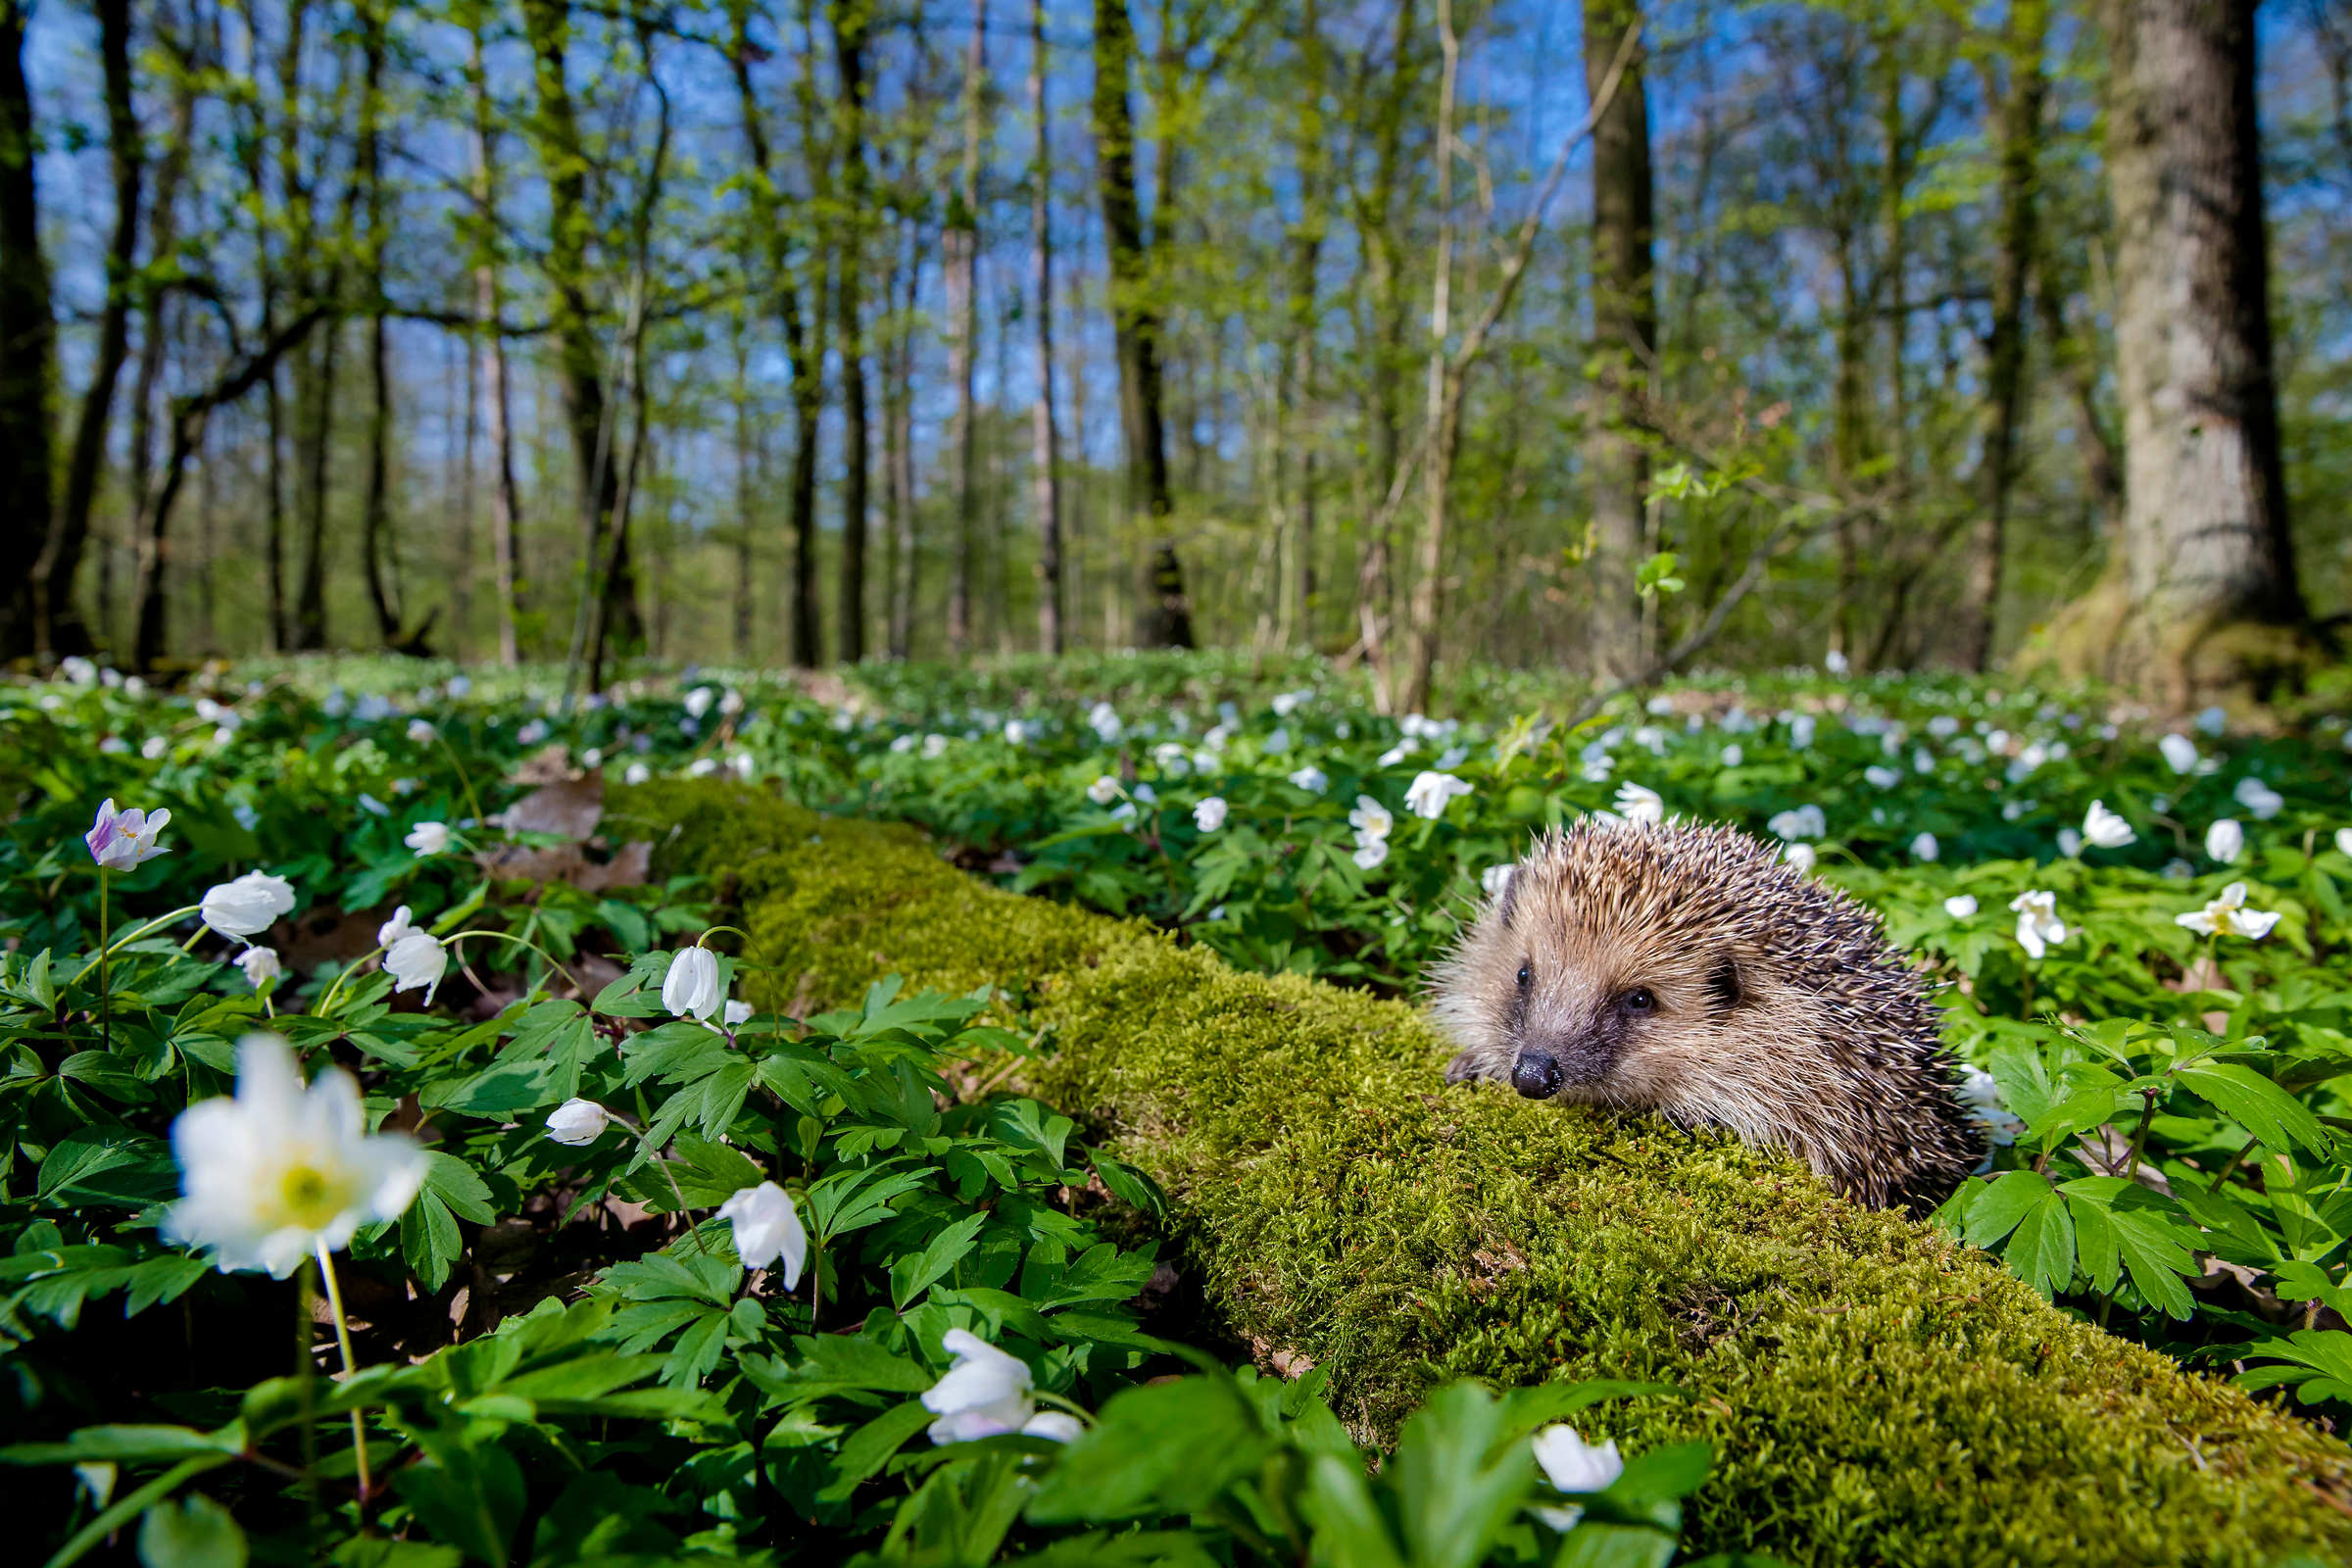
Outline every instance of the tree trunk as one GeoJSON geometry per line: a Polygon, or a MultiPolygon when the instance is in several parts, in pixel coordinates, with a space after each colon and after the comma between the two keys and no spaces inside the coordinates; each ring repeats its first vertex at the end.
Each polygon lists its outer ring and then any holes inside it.
{"type": "MultiPolygon", "coordinates": [[[[1652,254],[1654,202],[1642,49],[1637,44],[1593,131],[1593,298],[1599,389],[1604,403],[1591,419],[1585,444],[1593,526],[1592,645],[1593,675],[1602,683],[1630,679],[1646,664],[1641,603],[1634,584],[1646,548],[1644,523],[1648,471],[1645,448],[1635,438],[1655,359],[1657,319],[1652,254]]],[[[1638,0],[1584,0],[1584,43],[1588,91],[1599,94],[1629,33],[1642,24],[1638,0]]]]}
{"type": "Polygon", "coordinates": [[[483,394],[489,422],[488,441],[492,466],[491,515],[500,663],[511,668],[519,664],[518,613],[519,566],[519,500],[514,465],[510,406],[510,384],[503,321],[503,295],[498,255],[499,215],[496,131],[487,85],[481,22],[478,16],[471,30],[468,74],[473,116],[473,200],[480,235],[474,271],[475,313],[482,338],[475,352],[483,362],[483,394]]]}
{"type": "Polygon", "coordinates": [[[33,106],[23,65],[26,0],[0,0],[0,514],[18,520],[20,567],[10,573],[0,601],[0,662],[33,655],[39,640],[35,574],[22,569],[24,557],[45,558],[52,529],[53,485],[52,431],[55,332],[50,277],[40,246],[33,106]]]}
{"type": "Polygon", "coordinates": [[[1172,506],[1164,437],[1159,311],[1151,296],[1151,254],[1137,194],[1130,77],[1136,46],[1126,0],[1095,0],[1093,130],[1099,190],[1109,268],[1110,302],[1120,384],[1129,507],[1152,532],[1144,602],[1138,617],[1138,642],[1147,647],[1192,648],[1194,637],[1182,567],[1169,529],[1172,506]]]}
{"type": "Polygon", "coordinates": [[[2254,0],[2107,0],[2102,15],[2111,54],[2107,160],[2116,226],[2116,339],[2127,463],[2121,626],[2084,640],[2112,651],[2111,671],[2181,705],[2249,686],[2259,692],[2302,662],[2308,619],[2289,540],[2271,333],[2257,112],[2254,0]]]}
{"type": "Polygon", "coordinates": [[[1293,153],[1299,188],[1299,219],[1289,233],[1285,332],[1272,436],[1275,443],[1274,491],[1289,496],[1290,582],[1278,577],[1271,586],[1284,647],[1314,646],[1317,442],[1313,428],[1320,265],[1328,225],[1329,127],[1321,105],[1329,75],[1317,0],[1305,0],[1299,20],[1301,67],[1305,84],[1293,118],[1293,153]]]}
{"type": "Polygon", "coordinates": [[[46,542],[34,567],[35,644],[44,657],[87,653],[93,641],[74,602],[74,583],[85,547],[105,451],[116,384],[127,354],[144,159],[133,98],[130,0],[96,0],[114,203],[114,225],[105,261],[106,298],[101,313],[91,377],[81,400],[63,490],[46,542]]]}
{"type": "Polygon", "coordinates": [[[531,50],[537,115],[531,120],[547,182],[547,261],[558,366],[583,513],[582,592],[599,595],[597,540],[612,538],[609,572],[601,591],[609,634],[623,644],[642,644],[644,635],[626,531],[612,535],[620,480],[611,449],[606,388],[589,295],[587,243],[595,220],[587,206],[587,157],[567,80],[569,0],[521,0],[524,30],[531,50]]]}
{"type": "Polygon", "coordinates": [[[909,222],[903,264],[894,235],[894,272],[885,285],[896,328],[884,357],[884,391],[886,504],[891,529],[887,633],[889,658],[903,662],[909,659],[918,576],[915,487],[912,453],[911,412],[914,336],[910,324],[921,268],[922,250],[920,224],[909,222]],[[897,289],[902,276],[906,286],[903,304],[897,289]]]}
{"type": "Polygon", "coordinates": [[[2024,407],[2027,311],[2037,247],[2038,158],[2046,78],[2042,63],[2049,16],[2045,0],[2012,0],[2007,25],[2008,83],[1998,108],[1999,231],[1990,325],[1986,340],[1986,429],[1982,470],[1984,512],[1975,528],[1969,552],[1967,599],[1959,658],[1962,667],[1980,672],[1989,670],[1997,623],[2009,510],[2018,466],[2017,437],[2024,407]]]}
{"type": "Polygon", "coordinates": [[[298,408],[297,449],[304,555],[295,603],[293,646],[299,651],[319,651],[327,646],[324,584],[328,485],[331,464],[334,406],[342,324],[340,318],[329,320],[313,358],[308,355],[297,361],[295,380],[298,408]]]}
{"type": "Polygon", "coordinates": [[[985,64],[987,0],[975,0],[965,60],[962,94],[962,149],[959,181],[942,238],[951,322],[950,380],[956,401],[951,439],[956,528],[953,571],[948,612],[949,652],[963,655],[974,645],[974,577],[976,566],[978,507],[975,388],[978,318],[977,282],[979,172],[985,64]]]}
{"type": "Polygon", "coordinates": [[[866,57],[871,17],[870,0],[835,0],[830,11],[842,103],[839,116],[843,142],[838,158],[844,183],[842,231],[836,290],[844,417],[843,440],[842,543],[837,612],[837,658],[855,664],[865,657],[870,450],[861,283],[870,187],[865,163],[866,57]]]}
{"type": "Polygon", "coordinates": [[[363,555],[366,584],[381,641],[389,648],[400,642],[400,623],[385,581],[389,504],[390,381],[386,323],[384,209],[381,161],[381,82],[387,39],[384,13],[372,0],[361,7],[364,63],[357,179],[365,186],[368,217],[367,272],[369,293],[368,343],[370,399],[363,520],[363,555]]]}
{"type": "MultiPolygon", "coordinates": [[[[1435,139],[1437,243],[1433,273],[1425,397],[1424,521],[1419,568],[1410,608],[1410,667],[1396,704],[1409,713],[1427,705],[1439,641],[1451,469],[1458,442],[1460,385],[1450,364],[1451,305],[1455,228],[1452,205],[1455,109],[1460,48],[1450,0],[1438,0],[1437,15],[1443,61],[1435,139]]],[[[1384,671],[1376,671],[1384,687],[1395,690],[1384,671]]]]}
{"type": "Polygon", "coordinates": [[[1032,414],[1032,484],[1038,533],[1038,649],[1042,653],[1058,657],[1064,650],[1058,435],[1054,406],[1055,365],[1052,324],[1054,312],[1051,218],[1051,164],[1046,78],[1045,0],[1030,0],[1031,56],[1028,86],[1031,113],[1036,125],[1034,162],[1031,173],[1033,245],[1030,308],[1033,312],[1038,386],[1032,414]]]}

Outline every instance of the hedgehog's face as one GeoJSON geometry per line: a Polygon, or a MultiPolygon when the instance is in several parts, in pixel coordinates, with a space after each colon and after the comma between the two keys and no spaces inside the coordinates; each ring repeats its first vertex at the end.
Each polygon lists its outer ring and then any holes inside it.
{"type": "Polygon", "coordinates": [[[1663,1104],[1673,1101],[1676,1082],[1696,1062],[1719,1057],[1740,1007],[1743,986],[1741,956],[1728,950],[1700,953],[1659,953],[1625,933],[1532,923],[1510,947],[1517,954],[1491,1036],[1508,1058],[1507,1081],[1529,1099],[1663,1104]]]}

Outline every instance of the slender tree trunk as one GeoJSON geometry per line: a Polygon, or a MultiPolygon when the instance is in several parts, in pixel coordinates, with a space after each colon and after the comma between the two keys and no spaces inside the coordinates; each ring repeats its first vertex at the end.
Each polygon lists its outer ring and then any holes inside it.
{"type": "Polygon", "coordinates": [[[521,11],[532,59],[537,113],[532,122],[547,182],[547,269],[564,411],[581,496],[584,590],[604,603],[609,634],[625,644],[641,644],[645,636],[625,529],[612,533],[619,487],[618,466],[611,450],[607,391],[589,294],[588,239],[595,220],[587,208],[587,155],[568,83],[569,0],[522,0],[521,11]],[[599,593],[597,540],[612,539],[609,572],[599,593]]]}
{"type": "Polygon", "coordinates": [[[0,514],[18,520],[20,564],[0,591],[0,662],[33,654],[39,641],[35,573],[23,570],[23,558],[46,559],[53,526],[52,420],[54,408],[55,331],[50,277],[42,252],[34,160],[34,109],[23,64],[27,0],[0,0],[0,514]]]}
{"type": "MultiPolygon", "coordinates": [[[[1603,683],[1633,678],[1646,663],[1641,602],[1635,590],[1636,574],[1647,549],[1644,521],[1648,481],[1646,451],[1636,437],[1656,357],[1657,316],[1652,255],[1653,188],[1642,49],[1637,44],[1593,131],[1593,299],[1599,382],[1604,404],[1592,418],[1585,444],[1593,526],[1592,649],[1593,673],[1603,683]]],[[[1589,91],[1598,94],[1630,32],[1642,24],[1638,0],[1584,0],[1585,66],[1589,91]]]]}
{"type": "Polygon", "coordinates": [[[1130,77],[1136,45],[1126,0],[1095,0],[1093,127],[1099,192],[1109,263],[1110,303],[1119,374],[1129,511],[1141,516],[1152,536],[1137,640],[1146,647],[1192,648],[1194,635],[1182,565],[1170,531],[1172,505],[1164,434],[1159,311],[1151,294],[1151,247],[1143,224],[1136,184],[1134,121],[1130,98],[1130,77]]]}
{"type": "Polygon", "coordinates": [[[357,177],[365,187],[368,220],[366,263],[369,293],[368,347],[370,397],[368,459],[363,515],[363,556],[366,585],[381,641],[388,647],[400,642],[400,620],[387,588],[384,562],[389,524],[390,379],[386,323],[384,208],[382,181],[381,79],[387,43],[385,19],[378,0],[361,6],[364,67],[357,177]]]}
{"type": "Polygon", "coordinates": [[[2045,0],[2012,0],[2007,24],[2008,82],[1999,106],[1999,235],[1990,325],[1986,341],[1986,430],[1982,471],[1984,513],[1975,527],[1969,554],[1967,607],[1959,657],[1962,667],[1982,672],[1989,669],[1997,623],[2009,510],[2018,466],[2017,436],[2024,407],[2027,317],[2030,288],[2036,265],[2038,164],[2046,78],[2042,63],[2049,16],[2045,0]]]}
{"type": "Polygon", "coordinates": [[[893,269],[884,289],[894,322],[893,333],[884,355],[885,487],[890,530],[887,641],[890,659],[903,662],[909,659],[917,579],[916,503],[911,448],[912,314],[921,263],[920,226],[909,222],[903,255],[900,239],[893,236],[893,269]],[[900,279],[906,285],[904,302],[899,298],[900,279]]]}
{"type": "Polygon", "coordinates": [[[986,0],[975,0],[964,67],[962,94],[962,149],[959,180],[943,233],[943,253],[951,322],[950,380],[956,401],[951,439],[956,535],[948,615],[949,652],[964,655],[975,643],[974,602],[979,496],[978,492],[974,389],[978,330],[977,265],[979,242],[978,190],[986,64],[986,0]]]}
{"type": "Polygon", "coordinates": [[[733,654],[739,663],[755,663],[754,645],[757,601],[754,566],[757,509],[753,457],[755,446],[751,409],[748,319],[738,311],[729,321],[735,376],[731,391],[733,451],[735,477],[736,565],[733,589],[733,654]]]}
{"type": "Polygon", "coordinates": [[[1033,315],[1038,386],[1032,413],[1032,487],[1038,538],[1038,649],[1055,657],[1064,651],[1061,519],[1058,435],[1054,406],[1055,365],[1052,325],[1054,314],[1050,131],[1046,80],[1045,0],[1030,0],[1029,106],[1035,125],[1031,221],[1033,238],[1030,308],[1033,315]]]}
{"type": "Polygon", "coordinates": [[[1328,220],[1325,206],[1329,179],[1328,127],[1321,108],[1329,73],[1317,0],[1305,0],[1299,21],[1301,64],[1305,81],[1294,118],[1294,153],[1299,186],[1300,218],[1289,236],[1286,332],[1274,428],[1277,456],[1274,489],[1289,492],[1293,597],[1288,583],[1278,580],[1272,585],[1285,646],[1312,648],[1315,640],[1315,521],[1318,445],[1313,428],[1320,270],[1328,220]],[[1288,455],[1289,484],[1284,483],[1282,456],[1288,455]]]}
{"type": "Polygon", "coordinates": [[[2123,667],[2180,703],[2268,676],[2264,666],[2289,656],[2278,643],[2308,624],[2288,530],[2268,302],[2268,267],[2260,166],[2253,0],[2107,0],[2102,15],[2111,52],[2107,161],[2116,223],[2116,339],[2128,470],[2122,558],[2129,609],[2118,651],[2141,656],[2123,667]],[[2215,636],[2232,626],[2272,627],[2254,643],[2215,636]]]}
{"type": "MultiPolygon", "coordinates": [[[[624,332],[631,414],[629,448],[607,524],[609,538],[602,574],[591,578],[594,608],[587,659],[588,690],[603,691],[608,651],[617,645],[626,654],[647,648],[646,624],[639,612],[631,560],[630,514],[650,442],[649,416],[650,382],[646,350],[653,283],[650,253],[654,220],[663,189],[672,126],[672,101],[658,73],[654,57],[655,24],[650,13],[637,13],[633,24],[643,85],[654,94],[659,109],[655,141],[640,180],[630,226],[631,272],[629,318],[624,332]]],[[[616,422],[602,440],[603,450],[609,452],[617,435],[616,422]]]]}
{"type": "Polygon", "coordinates": [[[339,318],[328,322],[314,355],[297,361],[298,440],[300,514],[304,551],[294,612],[294,647],[300,651],[318,651],[328,646],[324,591],[328,498],[337,377],[342,325],[339,318]]]}
{"type": "Polygon", "coordinates": [[[1451,471],[1458,443],[1460,383],[1450,359],[1451,304],[1455,227],[1452,203],[1455,113],[1460,49],[1450,0],[1438,0],[1437,15],[1442,53],[1440,95],[1435,142],[1437,241],[1432,285],[1425,407],[1428,452],[1424,460],[1424,519],[1419,569],[1410,609],[1412,642],[1409,672],[1396,702],[1407,711],[1419,711],[1428,702],[1440,635],[1451,471]]]}
{"type": "Polygon", "coordinates": [[[514,668],[520,662],[518,619],[520,510],[514,462],[500,264],[497,142],[484,64],[481,19],[477,16],[471,30],[468,75],[473,117],[473,203],[480,235],[473,272],[475,316],[481,335],[472,355],[481,365],[482,391],[489,425],[487,436],[492,468],[491,501],[493,566],[499,657],[502,665],[514,668]]]}
{"type": "Polygon", "coordinates": [[[133,303],[144,156],[133,98],[131,57],[131,9],[129,0],[93,0],[98,22],[114,205],[114,224],[105,260],[106,299],[101,311],[91,376],[80,403],[62,494],[44,547],[34,565],[35,645],[44,657],[89,652],[93,641],[74,602],[75,578],[88,537],[118,378],[127,354],[129,318],[133,303]]]}
{"type": "Polygon", "coordinates": [[[455,551],[457,574],[452,584],[451,656],[460,662],[469,662],[472,654],[473,577],[477,553],[477,452],[480,412],[478,361],[473,332],[461,339],[445,339],[447,347],[462,354],[464,367],[450,366],[445,372],[445,385],[462,379],[462,429],[457,439],[459,470],[455,551]]]}
{"type": "MultiPolygon", "coordinates": [[[[1360,198],[1357,227],[1363,236],[1373,341],[1365,380],[1372,495],[1386,494],[1401,483],[1400,413],[1405,323],[1402,258],[1394,214],[1402,168],[1404,126],[1415,79],[1412,70],[1415,10],[1413,0],[1398,0],[1391,41],[1392,74],[1376,127],[1372,179],[1360,198]]],[[[1388,627],[1394,613],[1393,509],[1380,505],[1360,540],[1355,588],[1361,653],[1377,671],[1386,662],[1388,627]]]]}
{"type": "Polygon", "coordinates": [[[866,67],[871,0],[833,0],[830,10],[840,86],[842,145],[838,160],[844,187],[842,231],[836,290],[842,374],[844,467],[842,535],[837,614],[837,657],[853,664],[865,658],[870,451],[862,286],[869,186],[866,166],[866,67]]]}

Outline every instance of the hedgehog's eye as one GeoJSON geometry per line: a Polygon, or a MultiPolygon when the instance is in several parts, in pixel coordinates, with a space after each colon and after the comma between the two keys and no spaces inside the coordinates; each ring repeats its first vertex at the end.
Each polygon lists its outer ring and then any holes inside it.
{"type": "Polygon", "coordinates": [[[1518,969],[1516,977],[1516,984],[1522,990],[1528,989],[1532,981],[1532,971],[1529,963],[1523,962],[1518,969]]]}
{"type": "Polygon", "coordinates": [[[1629,1012],[1643,1013],[1655,1010],[1657,1003],[1653,993],[1646,987],[1635,987],[1622,997],[1622,1004],[1629,1012]]]}

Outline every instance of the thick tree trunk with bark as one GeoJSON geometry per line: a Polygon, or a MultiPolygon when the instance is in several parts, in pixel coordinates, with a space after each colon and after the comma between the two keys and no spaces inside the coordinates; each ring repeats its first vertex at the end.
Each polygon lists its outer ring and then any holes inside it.
{"type": "MultiPolygon", "coordinates": [[[[0,514],[18,520],[20,553],[42,557],[53,525],[52,432],[55,329],[50,277],[40,246],[38,199],[34,168],[33,106],[23,64],[27,6],[24,0],[0,0],[0,514]]],[[[19,565],[0,590],[0,662],[31,655],[36,647],[35,576],[19,565]]]]}
{"type": "Polygon", "coordinates": [[[104,459],[116,385],[127,352],[145,158],[133,101],[130,0],[96,0],[115,210],[113,230],[105,261],[107,286],[91,376],[82,395],[64,484],[47,539],[34,566],[35,646],[46,657],[89,652],[93,641],[73,599],[104,459]]]}
{"type": "Polygon", "coordinates": [[[1126,0],[1095,0],[1093,127],[1099,191],[1109,266],[1110,302],[1120,387],[1129,505],[1152,532],[1143,606],[1138,617],[1138,641],[1146,647],[1192,648],[1194,637],[1182,566],[1169,528],[1172,503],[1164,436],[1160,312],[1152,295],[1150,240],[1143,223],[1136,182],[1134,118],[1130,100],[1130,78],[1136,46],[1126,0]]]}
{"type": "Polygon", "coordinates": [[[2027,314],[2037,247],[2038,162],[2046,85],[2043,58],[2048,23],[2047,0],[2012,0],[2004,48],[2009,75],[1998,109],[1999,230],[1990,325],[1986,340],[1986,430],[1982,466],[1983,511],[1970,541],[1966,615],[1958,658],[1963,667],[1981,672],[1989,668],[1997,624],[2009,512],[2018,467],[2017,435],[2024,409],[2027,314]]]}
{"type": "Polygon", "coordinates": [[[2120,576],[2082,604],[2060,633],[2060,652],[2180,704],[2291,678],[2308,656],[2308,623],[2288,532],[2271,333],[2257,112],[2253,0],[2108,0],[2101,13],[2111,52],[2107,160],[2116,229],[2116,338],[2127,466],[2120,576]]]}
{"type": "MultiPolygon", "coordinates": [[[[1644,665],[1643,623],[1634,582],[1646,549],[1644,518],[1648,481],[1647,454],[1633,432],[1640,423],[1655,354],[1657,319],[1652,253],[1654,221],[1650,148],[1642,51],[1637,43],[1593,130],[1593,297],[1600,402],[1589,423],[1585,453],[1593,527],[1592,653],[1594,677],[1605,682],[1629,678],[1644,665]]],[[[1642,24],[1637,0],[1586,0],[1584,11],[1585,65],[1589,90],[1598,95],[1629,34],[1642,24]]]]}

